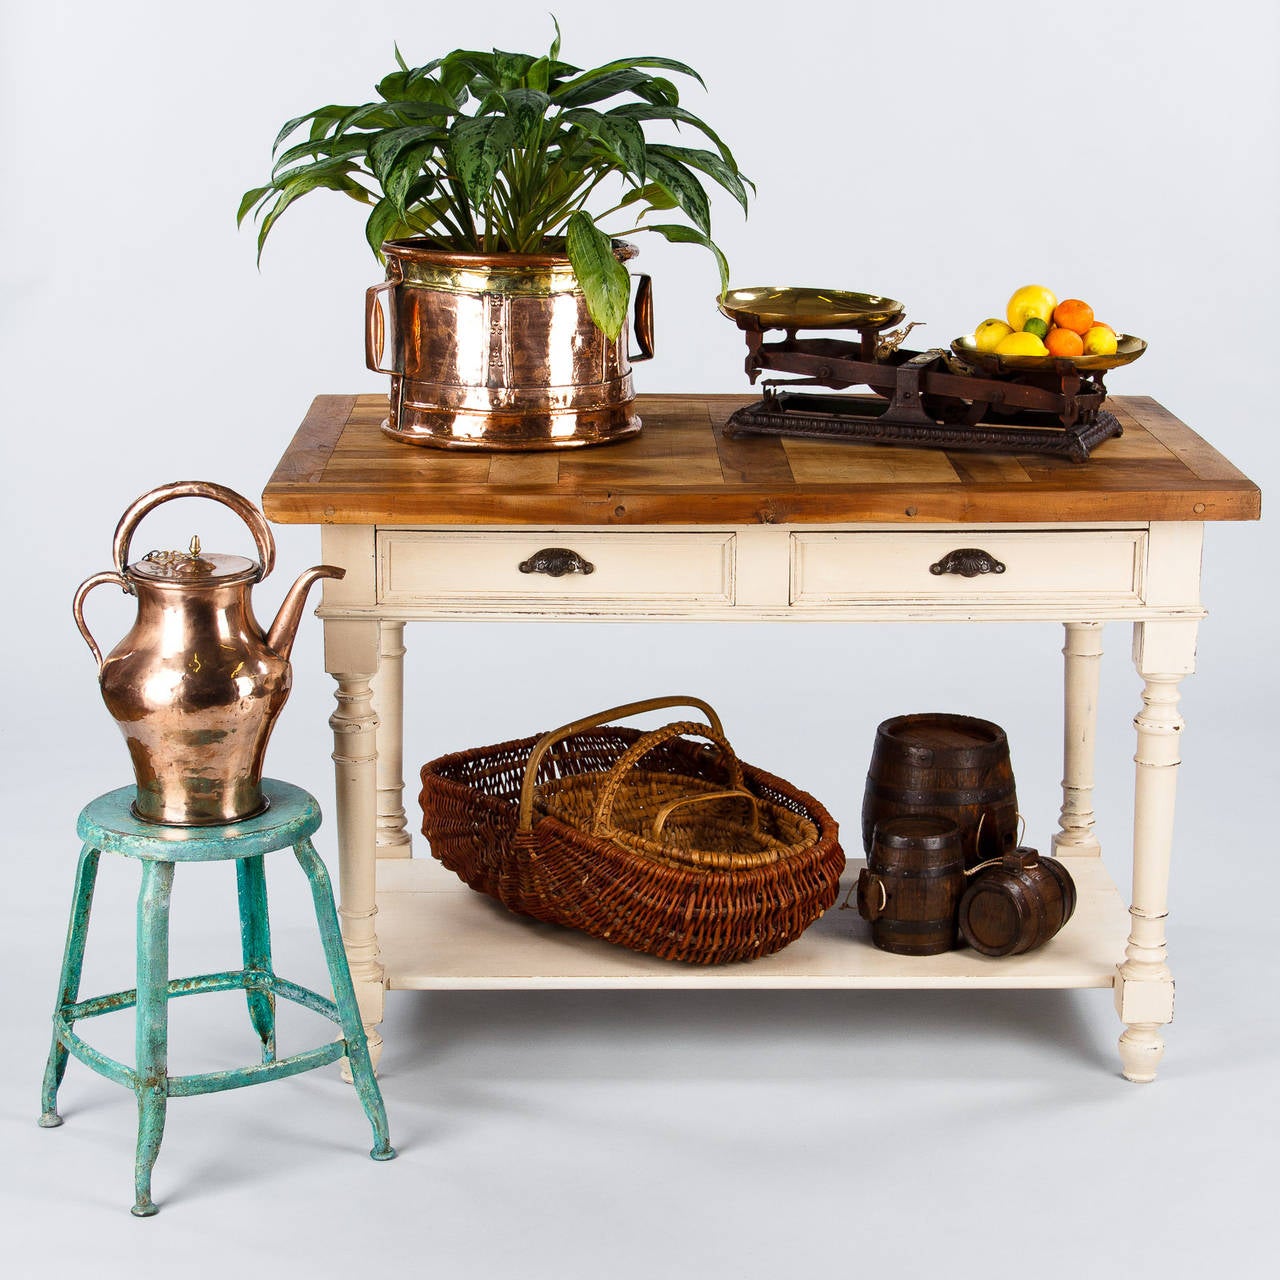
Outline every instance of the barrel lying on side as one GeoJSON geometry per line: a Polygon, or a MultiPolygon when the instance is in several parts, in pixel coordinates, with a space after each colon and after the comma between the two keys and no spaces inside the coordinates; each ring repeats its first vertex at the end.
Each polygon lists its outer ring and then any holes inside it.
{"type": "Polygon", "coordinates": [[[1018,816],[1016,792],[1006,733],[996,724],[973,717],[942,713],[904,715],[884,721],[878,728],[865,787],[862,820],[864,849],[870,854],[873,831],[884,820],[905,815],[929,814],[951,819],[959,828],[967,867],[1010,850],[1016,845],[1018,816]]]}
{"type": "Polygon", "coordinates": [[[970,946],[988,956],[1018,955],[1037,948],[1057,934],[1073,915],[1077,898],[1075,883],[1063,864],[1053,859],[1041,858],[1034,849],[1018,848],[974,873],[958,905],[958,924],[961,935],[970,946]]]}
{"type": "Polygon", "coordinates": [[[964,861],[959,830],[953,821],[926,815],[893,818],[876,826],[867,867],[861,872],[857,888],[858,910],[871,924],[872,941],[879,949],[905,955],[933,955],[957,947],[957,906],[965,885],[964,861]]]}

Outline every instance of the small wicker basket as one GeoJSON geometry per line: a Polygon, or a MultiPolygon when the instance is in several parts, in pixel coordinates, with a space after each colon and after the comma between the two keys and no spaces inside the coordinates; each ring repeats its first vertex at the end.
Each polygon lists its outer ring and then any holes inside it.
{"type": "Polygon", "coordinates": [[[525,915],[578,929],[630,949],[689,963],[727,963],[771,954],[795,939],[835,901],[844,861],[835,822],[819,801],[780,778],[738,761],[713,710],[698,698],[666,697],[618,707],[543,735],[442,757],[422,768],[423,831],[435,856],[469,885],[525,915]],[[695,705],[710,723],[683,721],[646,733],[608,723],[641,712],[677,705],[695,705]]]}

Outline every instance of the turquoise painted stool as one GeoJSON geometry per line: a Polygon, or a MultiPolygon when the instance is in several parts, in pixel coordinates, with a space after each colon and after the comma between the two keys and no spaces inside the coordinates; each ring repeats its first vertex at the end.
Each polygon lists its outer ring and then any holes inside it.
{"type": "Polygon", "coordinates": [[[69,1054],[136,1093],[139,1117],[135,1169],[135,1217],[157,1213],[151,1194],[151,1174],[162,1140],[168,1099],[226,1090],[296,1074],[348,1057],[357,1093],[374,1131],[373,1159],[393,1159],[383,1099],[374,1074],[343,946],[328,872],[309,840],[322,821],[315,799],[298,787],[267,779],[262,783],[270,808],[255,818],[217,827],[166,827],[139,820],[130,809],[136,788],[129,786],[101,796],[82,809],[76,829],[84,845],[79,861],[50,1052],[43,1083],[41,1127],[61,1125],[56,1105],[69,1054]],[[171,980],[168,975],[169,903],[175,863],[236,859],[243,960],[243,969],[171,980]],[[78,999],[86,937],[100,852],[109,851],[140,859],[142,868],[137,914],[137,988],[82,1001],[78,999]],[[261,1041],[261,1063],[241,1068],[174,1077],[167,1072],[168,999],[225,990],[245,990],[251,1024],[261,1041]],[[263,855],[291,847],[309,880],[335,1000],[276,976],[272,968],[263,855]],[[340,1026],[343,1038],[284,1059],[275,1057],[275,998],[296,1002],[340,1026]],[[76,1021],[136,1005],[136,1064],[130,1067],[90,1047],[72,1030],[76,1021]]]}

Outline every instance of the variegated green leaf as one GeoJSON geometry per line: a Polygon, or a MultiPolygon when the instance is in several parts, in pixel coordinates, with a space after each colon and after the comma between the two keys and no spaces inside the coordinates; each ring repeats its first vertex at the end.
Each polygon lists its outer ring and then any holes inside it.
{"type": "Polygon", "coordinates": [[[546,92],[532,88],[516,88],[507,91],[502,95],[504,106],[515,122],[517,145],[528,145],[544,121],[550,105],[550,98],[546,92]]]}
{"type": "Polygon", "coordinates": [[[695,168],[709,176],[733,195],[746,213],[748,206],[748,196],[742,179],[736,168],[726,164],[718,154],[702,149],[672,146],[661,144],[652,144],[649,152],[660,154],[682,165],[695,168]]]}
{"type": "Polygon", "coordinates": [[[687,124],[703,133],[718,149],[722,158],[736,169],[736,162],[729,149],[716,132],[695,114],[678,105],[660,104],[644,102],[626,102],[611,108],[607,114],[611,116],[619,116],[640,122],[651,121],[669,121],[678,125],[687,124]]]}
{"type": "Polygon", "coordinates": [[[656,224],[645,226],[645,230],[656,232],[669,241],[675,243],[696,243],[708,248],[716,258],[720,279],[721,295],[727,290],[729,281],[729,269],[727,259],[717,245],[707,236],[695,229],[682,224],[656,224]]]}
{"type": "Polygon", "coordinates": [[[619,203],[624,207],[642,202],[654,211],[664,211],[678,207],[678,202],[665,188],[653,183],[649,183],[634,189],[627,193],[619,203]]]}
{"type": "Polygon", "coordinates": [[[566,234],[566,251],[586,300],[589,312],[596,325],[611,339],[617,339],[625,322],[629,297],[630,281],[626,270],[613,253],[611,240],[597,228],[589,215],[579,209],[569,218],[566,234]]]}
{"type": "Polygon", "coordinates": [[[515,126],[510,118],[498,116],[462,117],[450,130],[448,148],[454,170],[472,206],[481,205],[489,194],[499,164],[514,142],[515,126]]]}
{"type": "Polygon", "coordinates": [[[236,223],[239,227],[250,211],[272,193],[276,189],[272,184],[248,190],[243,196],[237,214],[236,223]]]}
{"type": "Polygon", "coordinates": [[[424,144],[431,144],[432,148],[445,142],[448,136],[446,131],[438,127],[420,125],[401,128],[381,134],[368,148],[369,165],[376,178],[385,191],[388,184],[388,176],[404,152],[411,148],[419,148],[424,144]]]}
{"type": "Polygon", "coordinates": [[[706,193],[700,182],[682,165],[651,146],[648,150],[648,173],[652,179],[667,189],[698,229],[710,236],[710,207],[706,193]]]}

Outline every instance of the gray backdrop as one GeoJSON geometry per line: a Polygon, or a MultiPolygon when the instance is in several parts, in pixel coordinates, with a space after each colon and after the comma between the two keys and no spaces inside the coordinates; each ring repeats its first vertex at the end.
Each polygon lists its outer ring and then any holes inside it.
{"type": "MultiPolygon", "coordinates": [[[[42,1133],[34,1125],[82,803],[130,777],[68,607],[79,580],[108,565],[114,521],[136,494],[173,478],[212,478],[256,497],[314,394],[383,390],[362,364],[362,290],[382,274],[363,243],[361,210],[332,194],[307,198],[282,221],[256,271],[252,235],[233,228],[240,193],[264,179],[271,139],[285,118],[329,101],[363,101],[399,46],[413,63],[462,45],[542,49],[552,28],[540,6],[223,0],[219,5],[0,3],[0,123],[9,160],[3,223],[5,623],[3,992],[10,1031],[0,1222],[23,1277],[53,1253],[106,1274],[216,1275],[265,1257],[281,1271],[415,1265],[441,1276],[684,1275],[1007,1273],[1014,1257],[1043,1276],[1243,1269],[1262,1234],[1264,1156],[1277,1128],[1274,917],[1273,534],[1267,523],[1209,529],[1200,673],[1184,684],[1185,744],[1170,935],[1179,1006],[1159,1084],[1145,1090],[1120,1080],[1106,993],[907,994],[392,995],[383,1082],[401,1161],[374,1166],[355,1099],[326,1072],[247,1093],[175,1102],[155,1179],[163,1214],[144,1228],[128,1218],[134,1113],[127,1094],[73,1063],[64,1090],[66,1128],[42,1133]]],[[[790,3],[707,7],[656,0],[632,10],[559,0],[565,58],[586,66],[632,52],[679,57],[705,74],[686,100],[722,132],[760,189],[749,220],[721,199],[714,223],[738,284],[808,283],[884,292],[903,300],[931,344],[968,331],[1027,280],[1091,300],[1100,317],[1148,339],[1151,350],[1112,389],[1155,396],[1267,488],[1278,457],[1269,402],[1277,279],[1278,10],[1270,3],[790,3]]],[[[741,753],[821,795],[853,835],[873,726],[888,714],[936,707],[988,716],[1008,728],[1030,842],[1046,850],[1060,799],[1060,631],[1054,627],[561,626],[409,627],[407,772],[440,751],[502,739],[652,692],[691,688],[714,701],[741,753]]],[[[636,374],[644,391],[745,391],[740,334],[714,311],[714,265],[703,254],[644,237],[640,266],[654,276],[659,356],[636,374]]],[[[1133,714],[1140,702],[1124,627],[1107,628],[1097,806],[1107,860],[1126,884],[1133,714]]],[[[320,672],[319,624],[307,617],[295,653],[296,683],[268,767],[331,802],[328,678],[320,672]]],[[[174,973],[233,964],[237,947],[229,867],[182,871],[175,905],[174,973]]],[[[84,990],[131,986],[133,867],[105,865],[84,990]]],[[[245,1044],[243,1006],[225,997],[174,1007],[176,1069],[235,1064],[245,1044]]],[[[282,971],[323,982],[301,885],[282,862],[270,882],[282,971]]],[[[149,545],[243,549],[245,536],[212,504],[174,504],[149,519],[149,545]]],[[[289,579],[320,557],[314,529],[278,528],[280,570],[257,596],[268,618],[289,579]]],[[[126,627],[127,601],[103,591],[90,606],[95,629],[110,644],[126,627]]],[[[129,1019],[92,1031],[107,1051],[129,1052],[129,1019]]]]}

